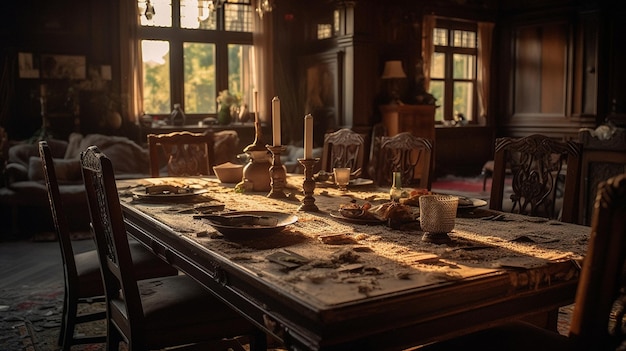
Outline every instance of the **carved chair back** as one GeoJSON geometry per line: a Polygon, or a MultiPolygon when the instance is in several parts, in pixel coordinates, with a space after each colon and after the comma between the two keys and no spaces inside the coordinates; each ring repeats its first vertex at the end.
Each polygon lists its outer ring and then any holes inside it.
{"type": "Polygon", "coordinates": [[[394,136],[381,138],[381,142],[378,163],[376,181],[379,185],[388,185],[392,184],[392,174],[395,170],[401,172],[402,178],[403,186],[415,186],[430,189],[431,185],[432,167],[433,160],[432,157],[433,145],[432,141],[426,138],[416,136],[408,132],[402,132],[394,136]]]}
{"type": "Polygon", "coordinates": [[[599,183],[613,176],[626,172],[626,130],[622,128],[611,128],[607,126],[603,126],[608,131],[607,135],[601,136],[597,131],[597,129],[593,131],[586,129],[579,131],[579,139],[583,148],[582,155],[579,197],[578,224],[590,225],[591,215],[593,212],[593,198],[596,189],[599,183]]]}
{"type": "Polygon", "coordinates": [[[151,176],[156,177],[160,175],[161,160],[164,158],[167,165],[167,175],[172,176],[185,176],[208,175],[212,174],[212,160],[214,160],[213,140],[213,136],[212,132],[208,131],[204,133],[194,133],[186,131],[163,134],[149,134],[147,138],[149,150],[151,176]]]}
{"type": "Polygon", "coordinates": [[[597,188],[591,224],[591,233],[588,243],[587,253],[584,258],[575,299],[575,305],[570,326],[570,337],[574,339],[579,346],[581,350],[618,350],[617,346],[626,339],[623,328],[624,318],[626,314],[625,294],[626,284],[626,172],[600,183],[597,188]]]}
{"type": "Polygon", "coordinates": [[[490,201],[490,209],[503,210],[503,202],[505,187],[506,167],[510,167],[512,179],[512,193],[510,197],[511,212],[556,219],[560,217],[562,221],[575,223],[578,200],[576,193],[578,188],[580,169],[581,145],[573,141],[562,142],[543,135],[536,134],[527,137],[519,138],[504,137],[496,139],[493,180],[490,201]],[[557,210],[557,200],[562,200],[561,214],[557,210]]]}
{"type": "Polygon", "coordinates": [[[353,172],[363,167],[364,149],[364,137],[360,134],[353,131],[347,128],[343,128],[331,133],[325,133],[322,157],[321,171],[332,172],[333,168],[344,167],[350,168],[353,172]]]}

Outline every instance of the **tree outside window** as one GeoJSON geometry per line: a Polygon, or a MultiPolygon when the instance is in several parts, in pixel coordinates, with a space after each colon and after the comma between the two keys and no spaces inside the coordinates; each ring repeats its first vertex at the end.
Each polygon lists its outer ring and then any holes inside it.
{"type": "Polygon", "coordinates": [[[435,117],[436,121],[447,123],[451,122],[464,123],[474,121],[477,115],[477,99],[476,82],[477,60],[477,29],[475,23],[438,20],[433,32],[434,53],[431,59],[430,76],[430,92],[436,99],[441,108],[437,109],[435,117]]]}
{"type": "Polygon", "coordinates": [[[175,104],[180,104],[188,116],[196,116],[198,120],[210,116],[215,116],[218,108],[216,98],[219,91],[228,90],[244,104],[252,106],[253,93],[254,89],[252,76],[253,54],[252,36],[254,11],[250,0],[231,0],[221,1],[199,0],[137,0],[138,12],[140,17],[138,30],[143,66],[143,104],[145,114],[160,115],[169,114],[175,104]]]}

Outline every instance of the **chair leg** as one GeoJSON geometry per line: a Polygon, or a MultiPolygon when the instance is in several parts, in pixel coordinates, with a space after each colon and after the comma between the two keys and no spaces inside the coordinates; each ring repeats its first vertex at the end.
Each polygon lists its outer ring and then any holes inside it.
{"type": "Polygon", "coordinates": [[[73,340],[74,335],[74,331],[76,324],[77,306],[77,302],[72,296],[68,295],[64,310],[64,316],[61,327],[60,336],[63,339],[61,344],[63,351],[69,351],[74,343],[73,340]]]}

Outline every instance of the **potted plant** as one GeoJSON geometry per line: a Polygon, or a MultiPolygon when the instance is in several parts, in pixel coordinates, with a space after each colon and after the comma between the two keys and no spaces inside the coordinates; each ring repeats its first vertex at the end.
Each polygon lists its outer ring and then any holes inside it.
{"type": "Polygon", "coordinates": [[[227,90],[223,90],[218,94],[216,101],[218,104],[218,110],[217,119],[219,124],[223,125],[227,125],[231,123],[232,119],[233,112],[233,108],[237,109],[236,108],[239,102],[238,98],[227,90]]]}

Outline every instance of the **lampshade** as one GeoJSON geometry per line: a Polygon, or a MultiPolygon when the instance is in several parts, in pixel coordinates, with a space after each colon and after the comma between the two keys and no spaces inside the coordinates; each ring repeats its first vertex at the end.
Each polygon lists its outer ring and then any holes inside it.
{"type": "Polygon", "coordinates": [[[406,78],[406,75],[402,67],[402,62],[398,60],[395,60],[391,61],[386,61],[385,64],[384,70],[381,78],[383,79],[400,78],[406,78]]]}

